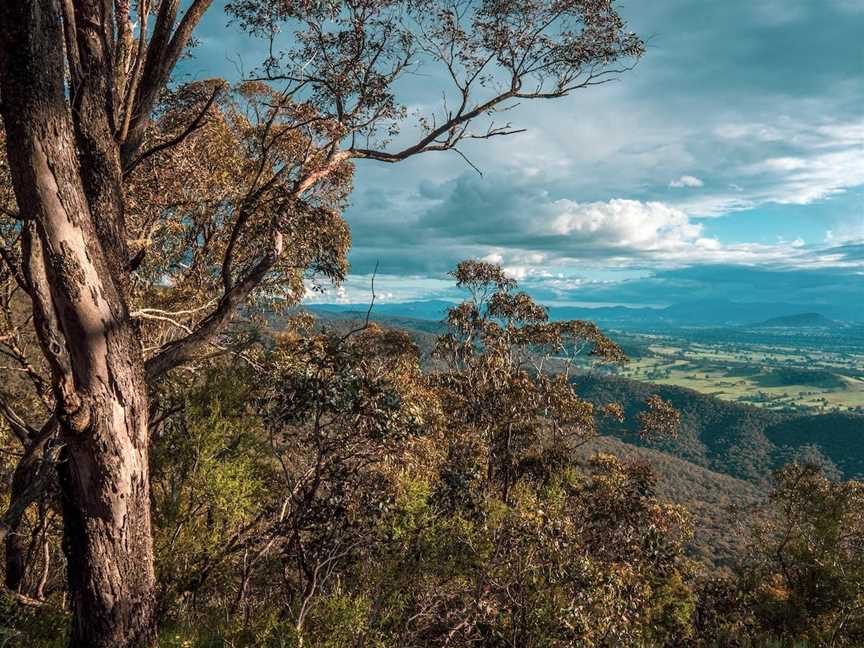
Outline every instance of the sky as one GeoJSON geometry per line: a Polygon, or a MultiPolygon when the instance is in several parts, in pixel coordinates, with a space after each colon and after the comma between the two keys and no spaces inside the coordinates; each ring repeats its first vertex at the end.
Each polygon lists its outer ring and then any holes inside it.
{"type": "MultiPolygon", "coordinates": [[[[809,304],[864,299],[864,37],[864,0],[628,0],[616,4],[629,27],[647,41],[646,57],[615,83],[581,90],[562,100],[525,102],[506,117],[526,133],[467,144],[462,150],[483,173],[479,174],[455,153],[430,153],[396,165],[359,161],[351,204],[345,214],[352,231],[351,273],[344,285],[309,294],[308,301],[362,303],[369,301],[371,273],[377,262],[376,300],[394,302],[457,297],[446,273],[462,258],[478,258],[500,263],[529,293],[548,304],[620,304],[654,306],[722,296],[737,301],[764,301],[809,304]]],[[[215,11],[204,20],[194,58],[184,64],[188,75],[237,77],[237,68],[255,65],[263,50],[215,11]]],[[[412,110],[428,111],[440,101],[440,70],[420,69],[403,81],[398,97],[412,110]]]]}

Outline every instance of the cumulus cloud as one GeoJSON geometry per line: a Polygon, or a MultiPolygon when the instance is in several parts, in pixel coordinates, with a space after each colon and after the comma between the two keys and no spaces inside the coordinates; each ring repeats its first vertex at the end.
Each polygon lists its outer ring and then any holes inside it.
{"type": "MultiPolygon", "coordinates": [[[[462,258],[478,258],[504,266],[516,278],[550,286],[559,274],[569,278],[577,268],[657,269],[723,263],[802,270],[827,267],[844,268],[864,267],[863,262],[826,249],[838,242],[841,229],[836,226],[831,240],[808,244],[796,235],[769,241],[728,241],[710,231],[711,220],[702,219],[685,206],[664,201],[623,198],[584,202],[548,190],[542,180],[511,174],[492,174],[482,178],[469,175],[426,189],[425,196],[435,196],[409,220],[390,208],[392,203],[379,214],[368,207],[376,228],[358,228],[361,236],[374,237],[379,247],[356,249],[351,258],[356,267],[367,273],[378,258],[386,259],[393,272],[441,277],[462,258]]],[[[407,198],[398,203],[411,203],[407,198]]]]}
{"type": "Polygon", "coordinates": [[[670,188],[698,188],[704,186],[704,181],[696,177],[689,175],[682,175],[679,179],[671,181],[669,184],[670,188]]]}
{"type": "MultiPolygon", "coordinates": [[[[442,298],[449,299],[459,295],[453,290],[453,282],[441,272],[440,276],[434,277],[399,274],[375,274],[375,304],[400,303],[417,299],[442,298]]],[[[352,274],[339,286],[328,283],[314,284],[308,280],[306,284],[306,291],[303,302],[307,304],[353,304],[368,305],[372,299],[372,274],[352,274]]]]}
{"type": "Polygon", "coordinates": [[[481,260],[487,263],[496,264],[500,264],[503,262],[503,258],[502,254],[496,252],[492,252],[482,257],[481,260]]]}
{"type": "Polygon", "coordinates": [[[591,244],[606,248],[630,249],[636,253],[671,249],[698,238],[702,231],[702,226],[691,222],[683,211],[658,202],[645,203],[633,200],[615,199],[605,202],[582,204],[563,199],[554,202],[549,208],[559,213],[549,221],[548,228],[565,240],[591,244]]]}

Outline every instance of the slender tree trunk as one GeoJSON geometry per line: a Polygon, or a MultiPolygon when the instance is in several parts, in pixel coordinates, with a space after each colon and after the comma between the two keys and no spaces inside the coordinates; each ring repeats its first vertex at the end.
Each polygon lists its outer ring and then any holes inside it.
{"type": "MultiPolygon", "coordinates": [[[[51,368],[62,451],[59,474],[64,523],[64,546],[74,618],[71,646],[75,648],[132,648],[154,643],[154,577],[149,498],[148,447],[148,412],[143,360],[137,333],[129,316],[119,269],[125,249],[120,184],[119,149],[91,97],[103,93],[100,63],[91,57],[71,98],[71,109],[88,124],[74,128],[64,85],[63,24],[58,0],[1,0],[0,5],[0,107],[7,136],[7,156],[24,230],[25,266],[37,333],[43,353],[51,368]]],[[[93,21],[81,26],[85,35],[93,21]]]]}
{"type": "Polygon", "coordinates": [[[45,588],[49,577],[51,562],[51,557],[49,539],[46,529],[43,528],[41,542],[41,548],[43,556],[43,562],[41,575],[35,587],[34,595],[36,599],[41,600],[45,597],[45,588]]]}
{"type": "MultiPolygon", "coordinates": [[[[16,512],[10,521],[5,548],[5,583],[7,588],[14,591],[18,591],[22,584],[26,570],[26,561],[27,545],[24,541],[21,529],[26,508],[16,512]]],[[[13,501],[23,496],[25,491],[33,484],[37,477],[43,453],[41,446],[27,450],[14,471],[11,486],[11,497],[13,501]]]]}
{"type": "Polygon", "coordinates": [[[46,456],[56,425],[52,417],[39,431],[37,435],[27,441],[24,452],[13,473],[10,496],[10,500],[24,502],[22,506],[10,509],[7,515],[7,525],[5,541],[5,586],[14,591],[19,591],[27,570],[27,551],[21,532],[25,513],[30,504],[44,497],[50,490],[50,475],[51,463],[45,464],[46,456]]]}

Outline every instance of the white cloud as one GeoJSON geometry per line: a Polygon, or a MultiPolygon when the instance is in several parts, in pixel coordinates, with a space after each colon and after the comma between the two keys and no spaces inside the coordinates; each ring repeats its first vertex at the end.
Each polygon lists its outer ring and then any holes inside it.
{"type": "Polygon", "coordinates": [[[702,226],[690,222],[687,214],[680,210],[658,202],[645,203],[632,200],[614,199],[607,202],[581,204],[566,200],[558,200],[551,207],[559,212],[548,224],[549,231],[579,241],[615,248],[629,248],[635,251],[643,251],[668,249],[696,239],[701,234],[702,226]]]}
{"type": "Polygon", "coordinates": [[[767,142],[775,142],[783,140],[784,136],[783,131],[775,126],[771,126],[763,124],[745,123],[727,123],[716,127],[714,132],[720,139],[727,140],[736,140],[745,139],[750,141],[767,142]]]}
{"type": "Polygon", "coordinates": [[[826,231],[825,236],[825,243],[833,245],[840,245],[853,244],[864,245],[864,213],[856,219],[851,221],[837,223],[833,228],[826,231]]]}
{"type": "Polygon", "coordinates": [[[510,277],[519,281],[524,280],[531,272],[531,268],[524,266],[504,266],[503,269],[506,274],[510,277]]]}
{"type": "MultiPolygon", "coordinates": [[[[411,301],[421,296],[425,298],[446,298],[452,292],[453,282],[442,273],[441,277],[410,276],[387,274],[379,274],[375,276],[375,304],[411,301]]],[[[328,283],[319,285],[315,290],[311,281],[307,281],[303,304],[347,304],[368,305],[372,301],[371,275],[349,275],[345,282],[337,286],[328,283]]]]}
{"type": "Polygon", "coordinates": [[[782,157],[778,158],[771,158],[745,168],[744,173],[783,172],[795,171],[807,166],[807,162],[801,158],[789,157],[782,157]]]}
{"type": "Polygon", "coordinates": [[[303,302],[312,304],[316,303],[339,304],[344,304],[349,303],[348,293],[344,285],[333,286],[333,285],[307,281],[305,285],[305,290],[303,302]]]}
{"type": "MultiPolygon", "coordinates": [[[[535,205],[531,213],[509,221],[509,229],[520,240],[537,242],[544,252],[499,244],[485,256],[485,260],[501,264],[517,280],[531,279],[550,286],[554,285],[562,269],[569,271],[586,267],[631,268],[651,267],[670,268],[699,264],[736,264],[790,268],[853,267],[861,263],[807,244],[801,237],[790,240],[780,238],[774,243],[728,243],[704,234],[704,225],[694,221],[687,211],[666,203],[616,199],[605,202],[581,203],[563,199],[535,205]]],[[[472,238],[476,235],[468,231],[465,236],[472,238]]],[[[829,240],[837,242],[836,234],[829,240]]]]}
{"type": "MultiPolygon", "coordinates": [[[[715,145],[721,153],[716,156],[725,161],[725,166],[712,172],[723,178],[726,191],[707,191],[675,201],[676,205],[691,215],[715,217],[753,208],[765,203],[806,205],[828,198],[852,188],[864,185],[864,120],[828,122],[824,120],[804,121],[781,116],[773,124],[747,123],[727,123],[715,130],[715,145]],[[738,160],[730,164],[727,160],[738,160]]],[[[682,186],[674,182],[669,186],[682,186]]]]}
{"type": "Polygon", "coordinates": [[[682,175],[679,179],[671,181],[669,184],[669,188],[696,188],[704,186],[704,182],[699,178],[689,175],[682,175]]]}
{"type": "Polygon", "coordinates": [[[864,120],[857,122],[822,125],[815,130],[825,140],[820,143],[825,146],[848,145],[859,146],[864,146],[864,120]]]}
{"type": "Polygon", "coordinates": [[[818,153],[806,156],[769,158],[757,163],[743,167],[740,172],[753,176],[765,184],[761,198],[763,202],[774,202],[780,204],[808,204],[842,192],[849,188],[864,184],[864,141],[861,146],[848,148],[827,153],[818,153]]]}
{"type": "Polygon", "coordinates": [[[481,258],[482,261],[493,264],[501,264],[503,260],[503,256],[499,253],[492,252],[481,258]]]}

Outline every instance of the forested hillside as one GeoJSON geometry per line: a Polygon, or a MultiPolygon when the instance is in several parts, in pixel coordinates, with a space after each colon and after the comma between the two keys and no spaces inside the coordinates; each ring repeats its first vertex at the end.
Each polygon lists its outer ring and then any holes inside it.
{"type": "Polygon", "coordinates": [[[747,553],[750,522],[767,503],[769,489],[710,470],[665,452],[624,442],[612,437],[604,436],[590,441],[576,451],[586,459],[598,452],[608,453],[625,460],[645,461],[657,474],[657,493],[660,498],[682,505],[693,515],[694,536],[687,546],[687,552],[702,564],[729,573],[747,553]]]}
{"type": "MultiPolygon", "coordinates": [[[[580,395],[592,402],[601,405],[611,400],[621,403],[628,415],[630,423],[602,422],[601,429],[604,433],[618,437],[630,444],[653,447],[707,469],[764,487],[773,471],[793,461],[812,461],[824,466],[829,473],[848,479],[856,479],[864,475],[864,415],[848,413],[804,414],[789,414],[724,400],[686,388],[629,380],[600,371],[576,372],[572,379],[580,395]],[[659,394],[675,406],[682,416],[680,431],[675,439],[647,442],[641,439],[632,420],[650,394],[659,394]]],[[[381,315],[377,320],[383,325],[408,332],[428,365],[434,365],[432,354],[437,333],[443,328],[441,322],[381,315]]],[[[321,325],[336,330],[348,330],[361,324],[354,313],[318,311],[321,325]]],[[[626,354],[640,354],[641,348],[635,344],[621,346],[626,354]]]]}
{"type": "MultiPolygon", "coordinates": [[[[660,442],[661,449],[704,467],[758,484],[763,484],[772,471],[794,460],[809,460],[825,465],[828,470],[847,479],[859,478],[864,472],[864,415],[837,413],[814,415],[791,415],[725,401],[684,388],[636,382],[594,372],[576,378],[580,393],[592,402],[603,402],[610,397],[619,400],[628,410],[635,411],[648,394],[657,393],[671,402],[682,415],[681,431],[677,439],[660,442]]],[[[632,428],[622,435],[617,426],[607,426],[607,431],[635,444],[642,444],[632,428]]]]}

